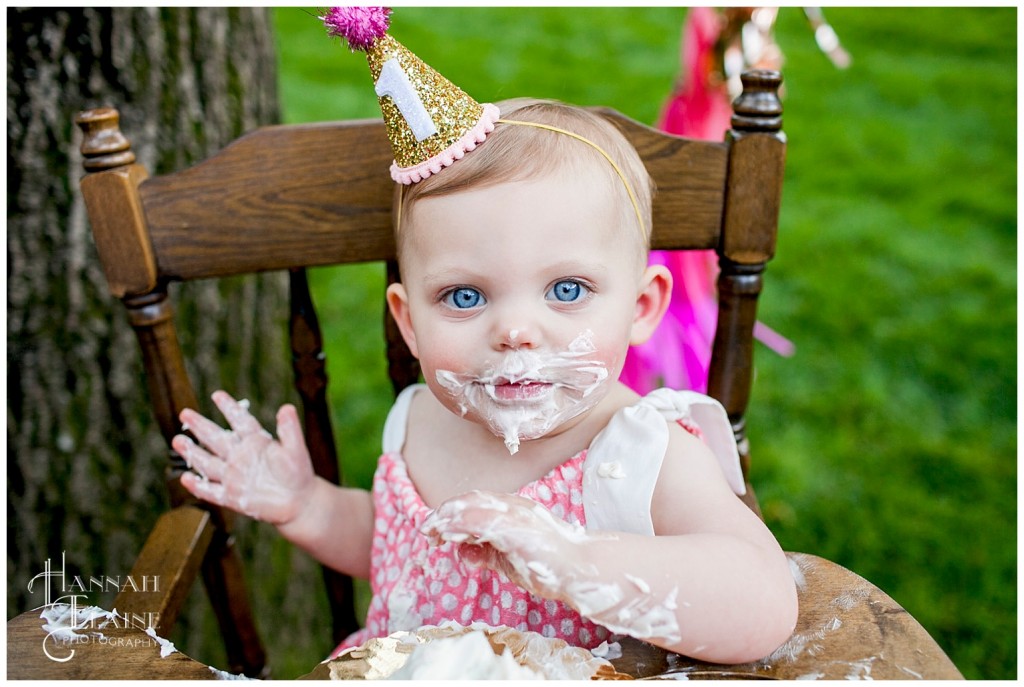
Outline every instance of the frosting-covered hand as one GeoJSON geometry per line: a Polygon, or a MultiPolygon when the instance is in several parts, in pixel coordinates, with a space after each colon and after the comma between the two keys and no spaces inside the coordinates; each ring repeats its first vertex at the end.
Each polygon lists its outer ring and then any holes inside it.
{"type": "Polygon", "coordinates": [[[444,502],[425,522],[420,531],[438,543],[457,542],[460,556],[466,562],[499,571],[524,588],[537,595],[552,598],[558,595],[561,562],[575,558],[568,549],[589,538],[582,527],[572,525],[554,516],[540,504],[522,496],[481,491],[472,491],[444,502]]]}
{"type": "Polygon", "coordinates": [[[277,413],[277,440],[249,413],[245,404],[237,401],[223,391],[213,393],[213,400],[230,425],[230,430],[225,429],[191,409],[183,410],[179,417],[203,446],[198,445],[183,434],[175,436],[171,445],[195,472],[183,474],[180,482],[193,495],[204,500],[277,525],[287,524],[300,513],[315,482],[315,476],[294,405],[284,405],[277,413]]]}
{"type": "Polygon", "coordinates": [[[637,561],[616,559],[604,545],[620,538],[616,535],[592,533],[557,518],[541,505],[522,496],[473,491],[445,502],[425,521],[421,531],[438,542],[458,542],[460,556],[467,562],[500,571],[528,591],[538,596],[564,601],[585,617],[614,631],[647,640],[679,641],[679,628],[675,614],[678,589],[669,579],[668,589],[660,589],[623,569],[632,567],[637,561]]]}

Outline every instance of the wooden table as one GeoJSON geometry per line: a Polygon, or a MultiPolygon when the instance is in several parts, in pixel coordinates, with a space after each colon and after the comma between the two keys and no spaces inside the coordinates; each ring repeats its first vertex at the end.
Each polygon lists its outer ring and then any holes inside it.
{"type": "MultiPolygon", "coordinates": [[[[789,553],[800,594],[800,617],[792,638],[771,656],[761,661],[735,666],[724,666],[694,661],[631,639],[621,640],[623,656],[611,661],[619,672],[642,678],[739,679],[962,679],[962,675],[922,627],[909,614],[875,586],[842,567],[813,555],[789,553]]],[[[129,627],[103,628],[103,637],[72,645],[49,645],[50,654],[61,659],[73,648],[76,653],[68,660],[60,663],[47,657],[42,646],[47,634],[38,612],[27,612],[7,622],[7,678],[12,679],[215,679],[218,672],[176,651],[161,658],[161,644],[138,629],[129,627]]],[[[327,677],[321,663],[303,677],[315,679],[327,677]]]]}

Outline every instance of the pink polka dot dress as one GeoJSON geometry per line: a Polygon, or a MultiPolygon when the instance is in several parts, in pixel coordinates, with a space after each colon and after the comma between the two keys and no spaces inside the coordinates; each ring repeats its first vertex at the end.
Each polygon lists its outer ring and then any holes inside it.
{"type": "MultiPolygon", "coordinates": [[[[386,453],[381,457],[374,480],[373,492],[376,514],[372,553],[371,582],[373,598],[368,610],[365,628],[346,639],[335,652],[399,630],[413,630],[424,625],[436,625],[450,619],[465,625],[476,622],[538,632],[547,637],[558,637],[578,646],[592,649],[610,636],[608,630],[582,618],[577,612],[560,602],[534,596],[512,582],[502,573],[465,565],[456,554],[457,544],[452,541],[435,547],[418,530],[432,511],[425,505],[408,475],[404,461],[399,453],[386,453]]],[[[567,522],[586,526],[582,498],[582,464],[587,452],[581,452],[540,479],[523,487],[517,494],[533,499],[567,522]]]]}
{"type": "MultiPolygon", "coordinates": [[[[596,647],[612,634],[561,602],[535,596],[509,580],[505,574],[464,564],[457,554],[458,543],[450,542],[435,546],[419,529],[433,510],[425,504],[409,476],[401,451],[409,401],[419,387],[410,387],[399,397],[385,427],[384,449],[372,482],[375,518],[371,557],[370,583],[373,594],[364,628],[348,637],[331,656],[374,638],[452,620],[466,626],[475,622],[532,631],[588,649],[596,647]]],[[[613,441],[599,441],[516,492],[543,505],[555,516],[571,524],[587,527],[588,513],[606,529],[654,534],[649,514],[650,499],[667,443],[667,429],[663,443],[659,437],[665,426],[665,410],[645,418],[646,425],[636,425],[636,418],[625,417],[627,424],[612,430],[613,441]],[[636,479],[621,479],[623,470],[608,470],[604,453],[622,454],[617,444],[624,441],[629,444],[630,470],[636,479]],[[650,449],[638,453],[647,455],[648,464],[637,464],[638,449],[653,434],[658,439],[650,449]],[[587,458],[600,456],[602,463],[587,458]],[[616,479],[601,478],[612,474],[616,479]]],[[[699,431],[689,414],[674,411],[666,416],[692,431],[699,431]]]]}

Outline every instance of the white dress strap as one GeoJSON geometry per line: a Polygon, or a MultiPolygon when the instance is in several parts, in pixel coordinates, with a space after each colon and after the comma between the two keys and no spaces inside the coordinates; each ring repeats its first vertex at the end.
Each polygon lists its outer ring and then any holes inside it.
{"type": "Polygon", "coordinates": [[[669,441],[668,423],[681,420],[699,426],[707,444],[717,458],[728,483],[736,494],[742,495],[746,492],[738,453],[727,413],[717,400],[700,393],[662,388],[650,393],[635,404],[619,410],[591,443],[584,463],[583,488],[584,507],[588,529],[620,531],[650,535],[655,534],[650,512],[652,497],[669,441]]]}
{"type": "Polygon", "coordinates": [[[404,446],[408,422],[409,411],[412,399],[416,392],[425,387],[425,384],[417,383],[407,387],[400,392],[388,414],[382,431],[382,447],[383,453],[392,453],[401,452],[404,446]]]}

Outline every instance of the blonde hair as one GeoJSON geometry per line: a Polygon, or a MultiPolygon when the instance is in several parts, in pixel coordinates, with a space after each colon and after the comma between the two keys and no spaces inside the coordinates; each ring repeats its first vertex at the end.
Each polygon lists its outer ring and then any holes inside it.
{"type": "Polygon", "coordinates": [[[397,186],[395,197],[396,238],[400,255],[403,241],[401,225],[418,200],[559,172],[570,173],[599,169],[616,195],[623,226],[637,226],[645,253],[649,246],[651,230],[651,208],[654,184],[636,150],[616,127],[599,115],[581,108],[553,101],[521,98],[498,103],[502,118],[483,144],[443,171],[408,186],[397,186]],[[517,125],[516,122],[537,124],[542,126],[517,125]],[[565,132],[549,130],[545,126],[559,128],[565,132]]]}

